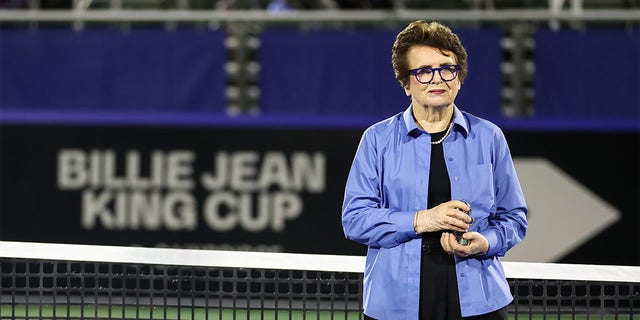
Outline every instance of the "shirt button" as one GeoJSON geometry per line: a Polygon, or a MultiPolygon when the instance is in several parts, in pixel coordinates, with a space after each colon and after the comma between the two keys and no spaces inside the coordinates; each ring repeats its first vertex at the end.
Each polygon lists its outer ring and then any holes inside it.
{"type": "Polygon", "coordinates": [[[461,273],[460,276],[463,277],[464,277],[464,273],[461,273]]]}
{"type": "Polygon", "coordinates": [[[457,177],[454,177],[455,182],[456,181],[459,181],[459,177],[455,176],[457,177]]]}
{"type": "Polygon", "coordinates": [[[453,161],[453,157],[449,157],[448,159],[449,161],[453,161]]]}

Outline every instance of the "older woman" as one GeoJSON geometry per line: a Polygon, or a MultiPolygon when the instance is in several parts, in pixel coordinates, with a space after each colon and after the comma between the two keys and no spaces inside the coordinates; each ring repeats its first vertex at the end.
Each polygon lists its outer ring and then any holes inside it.
{"type": "Polygon", "coordinates": [[[526,204],[505,137],[495,124],[460,110],[454,102],[467,73],[467,54],[458,37],[447,27],[435,22],[414,21],[398,34],[392,49],[392,62],[396,77],[412,104],[403,112],[373,125],[364,132],[347,180],[342,217],[343,228],[347,238],[368,246],[364,283],[364,312],[367,319],[507,319],[507,306],[513,299],[499,258],[524,238],[527,229],[526,204]]]}

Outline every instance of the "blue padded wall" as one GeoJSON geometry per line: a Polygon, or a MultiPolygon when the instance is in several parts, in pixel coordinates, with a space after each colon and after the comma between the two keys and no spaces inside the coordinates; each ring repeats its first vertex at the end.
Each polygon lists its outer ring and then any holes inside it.
{"type": "Polygon", "coordinates": [[[66,29],[21,30],[0,30],[0,108],[7,109],[61,111],[223,111],[225,107],[224,88],[227,80],[223,67],[226,60],[226,53],[223,45],[224,33],[220,31],[196,30],[135,30],[127,31],[100,29],[76,32],[66,29]]]}
{"type": "Polygon", "coordinates": [[[588,29],[584,31],[568,30],[553,31],[549,30],[540,30],[535,35],[535,63],[536,67],[535,86],[535,115],[542,117],[619,118],[631,118],[640,119],[640,29],[631,30],[619,29],[588,29]]]}
{"type": "MultiPolygon", "coordinates": [[[[261,90],[260,110],[265,114],[362,115],[376,117],[385,117],[404,110],[411,102],[395,79],[391,63],[391,47],[399,30],[366,30],[348,31],[318,30],[302,32],[297,30],[279,29],[267,29],[261,35],[261,45],[259,53],[261,68],[259,83],[261,90]]],[[[500,93],[501,83],[500,63],[501,57],[499,30],[494,29],[465,29],[455,30],[469,53],[469,74],[456,101],[460,108],[478,115],[491,117],[500,115],[501,101],[500,93]]]]}

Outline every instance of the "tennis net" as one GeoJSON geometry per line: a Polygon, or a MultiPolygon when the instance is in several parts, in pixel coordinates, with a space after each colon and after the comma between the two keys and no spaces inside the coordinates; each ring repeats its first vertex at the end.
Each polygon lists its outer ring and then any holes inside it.
{"type": "MultiPolygon", "coordinates": [[[[0,319],[221,319],[289,319],[362,319],[362,288],[364,257],[348,256],[153,248],[78,245],[0,241],[0,319]]],[[[640,319],[640,267],[554,264],[503,262],[515,301],[509,306],[511,319],[640,319]]]]}

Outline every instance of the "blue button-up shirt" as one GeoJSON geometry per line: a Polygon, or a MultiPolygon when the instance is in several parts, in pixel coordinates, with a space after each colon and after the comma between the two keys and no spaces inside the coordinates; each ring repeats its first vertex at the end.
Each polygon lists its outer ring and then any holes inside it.
{"type": "MultiPolygon", "coordinates": [[[[347,180],[342,217],[343,228],[347,238],[368,246],[364,276],[364,309],[366,314],[377,319],[418,319],[421,248],[421,238],[414,230],[414,216],[418,210],[427,209],[428,181],[430,172],[431,136],[416,126],[410,106],[406,111],[371,126],[364,132],[347,180]]],[[[462,316],[470,316],[491,312],[509,304],[513,299],[499,258],[524,238],[527,227],[525,199],[517,176],[506,140],[501,130],[492,123],[455,108],[454,127],[443,143],[444,156],[451,182],[451,199],[465,200],[471,204],[474,221],[468,230],[479,232],[489,240],[489,250],[485,255],[466,258],[455,257],[462,316]]]]}

